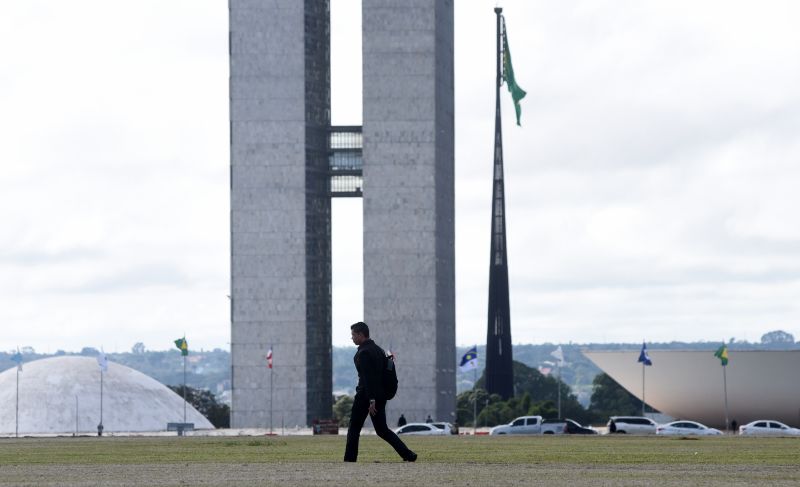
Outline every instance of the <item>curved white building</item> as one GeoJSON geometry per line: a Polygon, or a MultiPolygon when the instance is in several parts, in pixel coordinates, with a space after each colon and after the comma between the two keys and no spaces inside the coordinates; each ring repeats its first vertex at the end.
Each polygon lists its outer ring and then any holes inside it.
{"type": "MultiPolygon", "coordinates": [[[[19,434],[42,433],[96,433],[100,417],[100,369],[95,357],[61,356],[23,363],[23,371],[19,373],[19,434]]],[[[164,385],[148,376],[123,365],[109,362],[108,369],[103,375],[103,424],[105,433],[129,431],[164,431],[168,422],[183,422],[184,400],[164,385]]],[[[15,434],[15,413],[17,378],[17,367],[0,372],[0,434],[15,434]]],[[[187,404],[186,420],[198,429],[213,429],[213,425],[192,406],[187,404]]]]}
{"type": "MultiPolygon", "coordinates": [[[[728,409],[729,421],[736,420],[739,425],[758,419],[774,419],[795,426],[800,425],[800,351],[729,351],[729,362],[726,368],[728,409]]],[[[695,420],[716,427],[725,427],[725,401],[722,366],[712,351],[689,351],[647,350],[654,365],[645,368],[645,399],[648,404],[662,412],[675,418],[695,420]]],[[[640,351],[583,351],[584,355],[636,397],[642,398],[642,364],[637,362],[640,351]]]]}

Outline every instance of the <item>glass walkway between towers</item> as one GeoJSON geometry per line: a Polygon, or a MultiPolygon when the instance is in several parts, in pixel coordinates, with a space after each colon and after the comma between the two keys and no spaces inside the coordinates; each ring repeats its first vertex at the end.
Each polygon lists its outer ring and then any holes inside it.
{"type": "Polygon", "coordinates": [[[363,177],[363,166],[362,151],[363,143],[361,126],[331,126],[329,137],[329,172],[330,176],[329,193],[331,197],[362,197],[363,177]]]}

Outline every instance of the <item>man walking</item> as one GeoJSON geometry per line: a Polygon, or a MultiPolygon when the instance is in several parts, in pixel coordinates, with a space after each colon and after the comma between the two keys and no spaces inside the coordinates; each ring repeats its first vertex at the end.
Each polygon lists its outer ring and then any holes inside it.
{"type": "Polygon", "coordinates": [[[417,457],[387,426],[385,413],[386,399],[384,395],[382,383],[382,374],[387,354],[369,337],[369,328],[363,321],[351,325],[351,336],[354,343],[358,348],[353,360],[358,373],[358,383],[350,417],[344,462],[357,462],[360,433],[367,416],[371,417],[372,423],[377,435],[392,446],[404,461],[414,462],[417,457]]]}

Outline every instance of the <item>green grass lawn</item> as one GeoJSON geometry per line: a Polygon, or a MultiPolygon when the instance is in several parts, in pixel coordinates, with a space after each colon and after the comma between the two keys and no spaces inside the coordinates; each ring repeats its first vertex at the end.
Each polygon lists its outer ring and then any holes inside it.
{"type": "Polygon", "coordinates": [[[182,437],[29,438],[0,440],[0,485],[325,485],[455,485],[561,485],[800,485],[800,438],[747,438],[731,437],[688,439],[677,438],[618,436],[582,437],[407,437],[403,440],[420,455],[417,464],[404,464],[385,442],[374,436],[361,437],[359,464],[342,464],[345,437],[182,437]]]}

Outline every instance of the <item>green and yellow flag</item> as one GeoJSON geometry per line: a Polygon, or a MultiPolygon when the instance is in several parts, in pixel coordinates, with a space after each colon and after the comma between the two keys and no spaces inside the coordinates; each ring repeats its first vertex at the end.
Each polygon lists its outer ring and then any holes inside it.
{"type": "Polygon", "coordinates": [[[507,85],[508,90],[511,94],[513,100],[516,113],[517,125],[520,125],[521,110],[520,103],[521,99],[525,97],[526,93],[516,82],[512,65],[511,56],[507,36],[507,30],[505,25],[505,21],[503,18],[503,78],[507,85]]]}
{"type": "Polygon", "coordinates": [[[728,351],[727,347],[724,343],[722,346],[718,348],[716,352],[715,351],[714,356],[720,359],[721,363],[722,366],[726,366],[728,363],[728,351]]]}
{"type": "Polygon", "coordinates": [[[188,344],[185,338],[184,336],[184,338],[180,338],[176,340],[174,340],[174,342],[177,348],[181,350],[181,355],[183,356],[187,356],[188,354],[188,344]]]}

